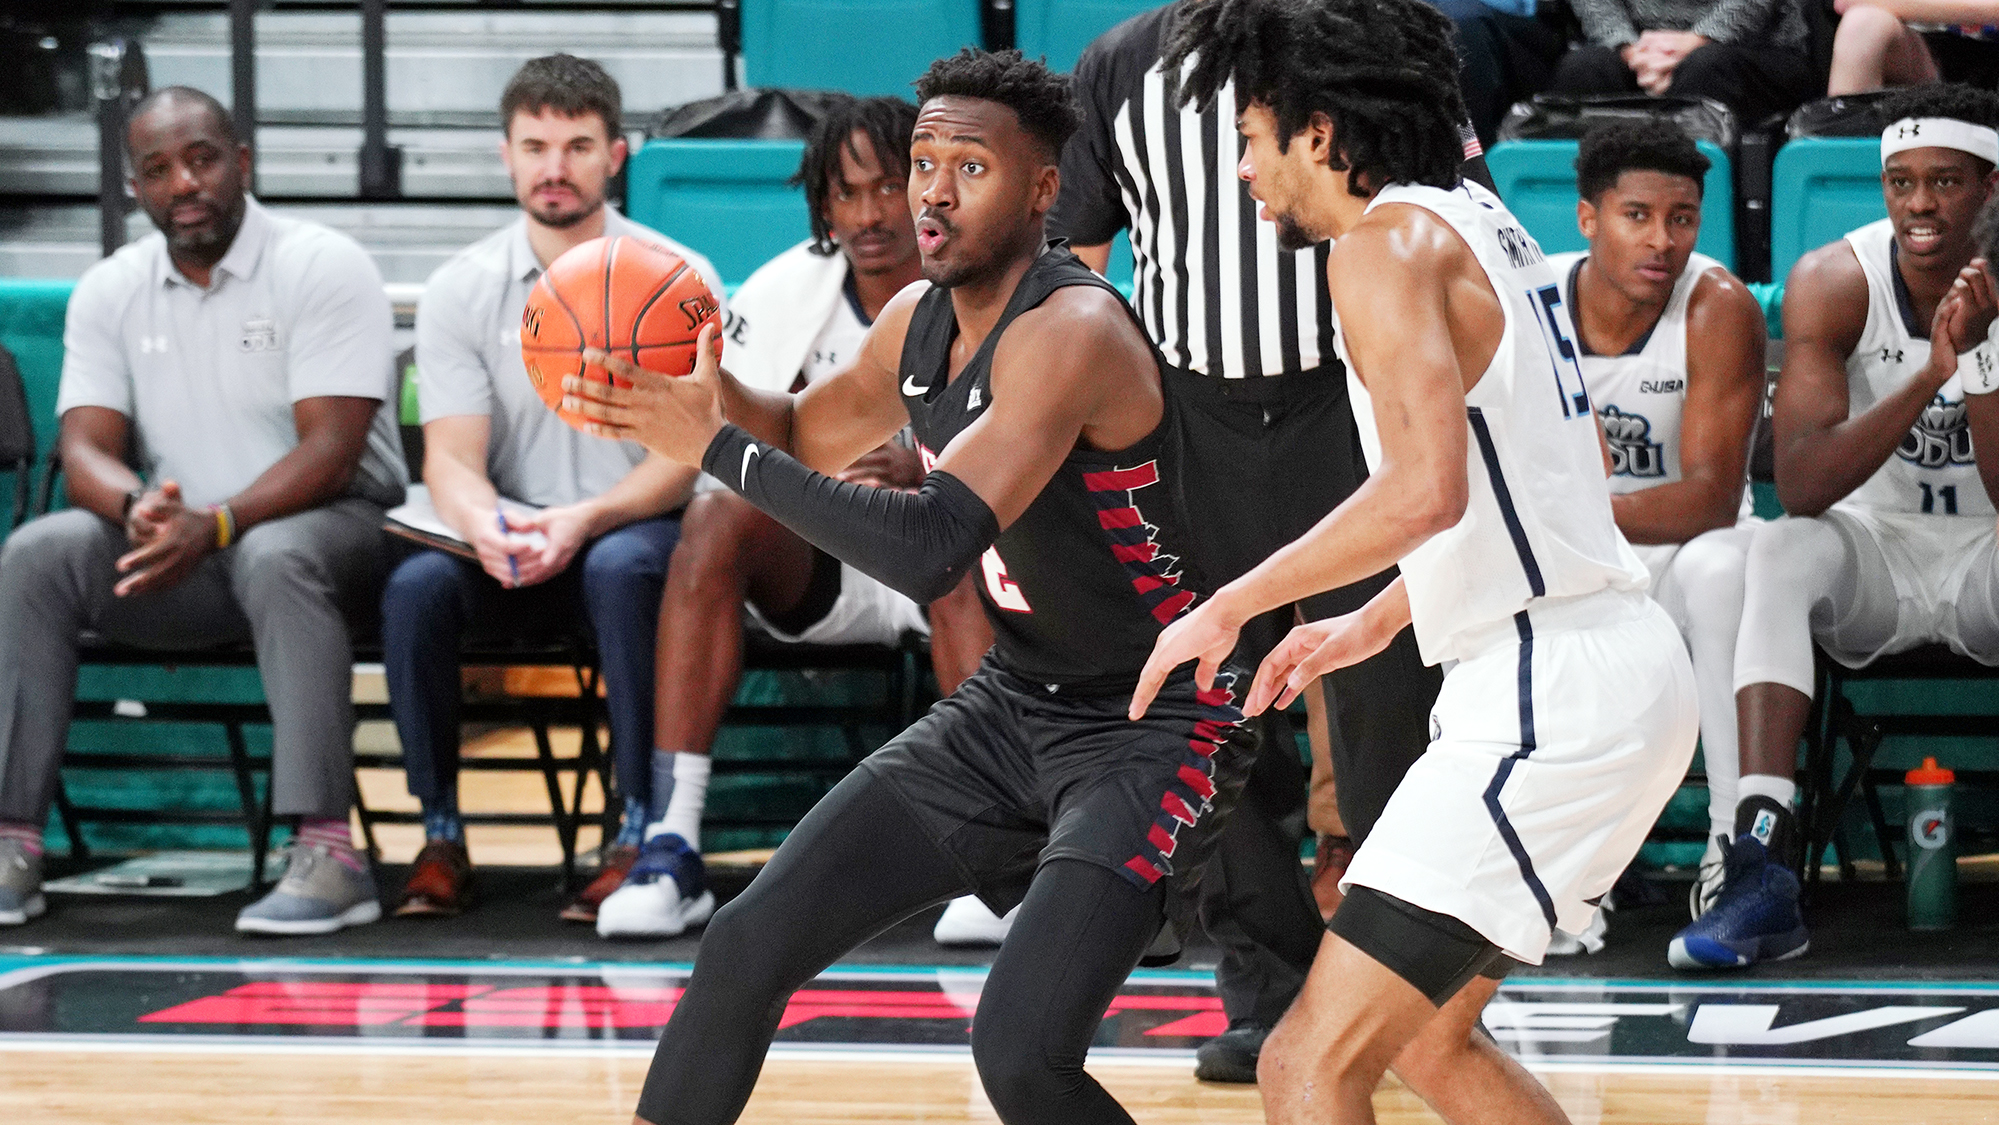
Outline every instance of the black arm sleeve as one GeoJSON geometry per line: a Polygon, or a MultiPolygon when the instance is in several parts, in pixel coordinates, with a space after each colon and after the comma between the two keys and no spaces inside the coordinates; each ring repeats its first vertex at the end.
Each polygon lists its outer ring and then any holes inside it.
{"type": "Polygon", "coordinates": [[[783,451],[764,444],[734,425],[724,425],[707,449],[702,466],[750,502],[811,543],[925,606],[950,592],[1001,532],[995,514],[975,492],[951,474],[931,471],[917,493],[848,483],[813,471],[783,451]]]}

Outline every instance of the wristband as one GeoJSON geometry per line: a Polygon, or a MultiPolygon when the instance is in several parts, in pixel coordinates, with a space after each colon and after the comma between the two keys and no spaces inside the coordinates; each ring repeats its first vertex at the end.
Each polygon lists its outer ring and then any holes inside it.
{"type": "Polygon", "coordinates": [[[1959,371],[1962,390],[1968,396],[1988,394],[1999,390],[1999,352],[1989,339],[1979,343],[1971,352],[1960,358],[1959,371]]]}
{"type": "Polygon", "coordinates": [[[208,510],[214,517],[216,524],[216,549],[227,549],[234,540],[236,533],[235,515],[227,503],[209,506],[208,510]]]}
{"type": "Polygon", "coordinates": [[[136,488],[125,493],[121,511],[121,519],[129,520],[131,511],[144,496],[144,488],[136,488]]]}

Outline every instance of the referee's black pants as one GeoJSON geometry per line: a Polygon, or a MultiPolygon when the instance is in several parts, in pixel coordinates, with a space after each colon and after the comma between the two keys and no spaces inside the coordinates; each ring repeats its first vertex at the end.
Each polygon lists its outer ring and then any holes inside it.
{"type": "MultiPolygon", "coordinates": [[[[1185,502],[1203,575],[1217,584],[1233,580],[1308,530],[1356,489],[1367,475],[1340,367],[1330,364],[1301,374],[1225,381],[1168,368],[1183,447],[1185,502]]],[[[1287,718],[1266,712],[1262,750],[1201,885],[1200,915],[1209,936],[1224,948],[1216,980],[1228,1018],[1273,1026],[1302,986],[1324,931],[1300,858],[1309,779],[1287,718]]],[[[1341,817],[1355,842],[1364,838],[1409,767],[1429,744],[1428,715],[1441,683],[1441,672],[1423,665],[1411,630],[1405,629],[1383,654],[1326,677],[1331,752],[1341,817]]],[[[1308,621],[1354,611],[1393,580],[1392,571],[1306,600],[1301,607],[1308,621]]],[[[1246,627],[1236,661],[1253,668],[1294,624],[1288,606],[1246,627]]]]}

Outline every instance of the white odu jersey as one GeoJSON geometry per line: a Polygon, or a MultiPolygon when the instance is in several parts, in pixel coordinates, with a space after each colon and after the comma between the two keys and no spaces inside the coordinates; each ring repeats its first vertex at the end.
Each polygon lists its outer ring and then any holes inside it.
{"type": "MultiPolygon", "coordinates": [[[[1469,504],[1458,524],[1426,541],[1400,561],[1420,650],[1427,663],[1471,658],[1498,638],[1518,640],[1512,628],[1494,632],[1538,598],[1572,598],[1605,590],[1644,591],[1648,574],[1614,524],[1594,416],[1577,361],[1574,331],[1558,279],[1533,239],[1492,193],[1466,182],[1453,190],[1397,184],[1380,191],[1368,208],[1409,203],[1433,213],[1457,231],[1484,269],[1505,313],[1504,333],[1488,368],[1466,397],[1470,430],[1467,453],[1469,504]]],[[[1370,468],[1378,468],[1382,451],[1369,397],[1340,335],[1335,338],[1347,367],[1356,423],[1370,468]]]]}
{"type": "MultiPolygon", "coordinates": [[[[1682,480],[1679,441],[1687,381],[1686,317],[1690,297],[1701,275],[1720,264],[1715,259],[1693,253],[1652,329],[1630,350],[1617,356],[1590,353],[1578,335],[1579,363],[1589,396],[1598,414],[1614,462],[1610,488],[1615,495],[1682,480]]],[[[1564,299],[1571,311],[1576,308],[1577,275],[1587,253],[1575,252],[1551,256],[1548,264],[1561,282],[1564,299]]]]}
{"type": "MultiPolygon", "coordinates": [[[[1881,512],[1994,517],[1994,510],[1976,470],[1962,386],[1966,366],[1975,362],[1976,351],[1960,356],[1960,370],[1947,381],[1886,463],[1835,507],[1881,512]]],[[[1895,272],[1891,220],[1883,219],[1845,235],[1865,274],[1868,290],[1867,319],[1859,342],[1846,361],[1851,416],[1855,417],[1904,385],[1928,362],[1930,344],[1910,331],[1907,293],[1895,272]]]]}

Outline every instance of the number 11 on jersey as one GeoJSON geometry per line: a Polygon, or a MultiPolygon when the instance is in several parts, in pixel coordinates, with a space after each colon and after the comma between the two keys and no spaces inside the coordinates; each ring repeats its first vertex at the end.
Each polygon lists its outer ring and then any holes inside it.
{"type": "Polygon", "coordinates": [[[1531,295],[1543,315],[1539,322],[1547,345],[1565,418],[1571,419],[1592,417],[1589,396],[1580,371],[1577,349],[1570,330],[1564,322],[1568,320],[1558,285],[1548,285],[1533,291],[1531,295]]]}

